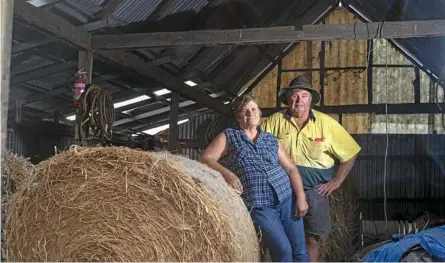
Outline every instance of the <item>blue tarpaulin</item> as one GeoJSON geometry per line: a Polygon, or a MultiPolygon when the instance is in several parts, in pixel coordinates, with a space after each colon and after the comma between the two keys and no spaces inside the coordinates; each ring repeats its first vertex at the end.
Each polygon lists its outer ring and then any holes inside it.
{"type": "Polygon", "coordinates": [[[367,253],[363,258],[364,261],[369,262],[399,262],[405,253],[414,246],[419,245],[431,255],[440,260],[445,262],[445,226],[438,226],[440,227],[431,228],[421,232],[414,234],[403,235],[399,234],[393,236],[392,242],[383,245],[367,253]]]}

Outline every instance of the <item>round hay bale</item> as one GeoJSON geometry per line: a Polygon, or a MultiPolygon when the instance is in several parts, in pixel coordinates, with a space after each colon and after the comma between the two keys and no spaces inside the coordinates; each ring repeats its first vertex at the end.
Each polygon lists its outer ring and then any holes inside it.
{"type": "Polygon", "coordinates": [[[6,223],[7,236],[6,255],[8,261],[217,261],[259,261],[258,244],[253,224],[239,196],[226,184],[222,181],[218,173],[196,162],[182,158],[119,147],[93,148],[74,147],[37,165],[29,183],[20,188],[12,195],[6,223]]]}
{"type": "Polygon", "coordinates": [[[3,262],[6,255],[4,254],[6,241],[5,238],[5,221],[6,213],[11,194],[15,192],[19,188],[21,184],[24,184],[35,170],[34,166],[29,159],[19,155],[12,152],[7,152],[3,161],[1,187],[2,192],[1,199],[2,208],[1,211],[1,258],[3,262]]]}
{"type": "Polygon", "coordinates": [[[34,171],[34,165],[30,162],[29,158],[26,158],[17,154],[11,153],[13,152],[8,152],[5,157],[4,162],[4,168],[2,172],[3,182],[6,190],[8,194],[15,192],[19,185],[26,181],[29,177],[34,171]]]}
{"type": "MultiPolygon", "coordinates": [[[[213,199],[216,200],[221,210],[227,217],[229,225],[233,234],[234,242],[236,245],[237,254],[244,255],[242,258],[247,260],[258,261],[260,260],[260,250],[258,238],[248,210],[243,201],[233,188],[228,185],[220,174],[214,170],[208,167],[190,159],[179,155],[168,154],[167,159],[172,160],[176,163],[196,180],[204,185],[206,189],[210,190],[213,199]]],[[[158,158],[162,158],[162,156],[166,154],[157,152],[159,153],[154,153],[158,158]]]]}
{"type": "Polygon", "coordinates": [[[320,261],[330,261],[337,262],[348,261],[356,252],[357,245],[353,243],[355,238],[359,232],[359,227],[360,223],[358,210],[359,206],[358,201],[358,192],[351,177],[347,177],[340,188],[336,190],[333,194],[329,196],[330,209],[332,229],[331,233],[321,239],[321,249],[320,247],[321,256],[320,261]]]}

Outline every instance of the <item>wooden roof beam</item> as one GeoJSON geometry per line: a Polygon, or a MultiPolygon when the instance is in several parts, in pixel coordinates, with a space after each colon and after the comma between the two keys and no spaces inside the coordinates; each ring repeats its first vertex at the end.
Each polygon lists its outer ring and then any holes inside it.
{"type": "MultiPolygon", "coordinates": [[[[124,119],[116,120],[114,124],[113,123],[113,127],[136,121],[153,116],[163,113],[168,112],[171,110],[171,109],[172,108],[169,106],[161,108],[151,111],[139,114],[135,116],[129,117],[124,119]]],[[[187,100],[189,101],[186,101],[180,102],[178,107],[181,108],[196,104],[194,101],[187,100]]],[[[225,94],[225,92],[219,92],[212,94],[213,97],[217,97],[221,96],[225,94]]]]}
{"type": "Polygon", "coordinates": [[[178,92],[182,96],[199,103],[224,115],[231,115],[230,108],[221,101],[208,95],[205,93],[187,86],[182,80],[157,67],[146,62],[139,57],[124,51],[100,51],[92,49],[92,35],[82,28],[78,28],[61,18],[47,10],[36,8],[25,2],[17,1],[14,6],[14,19],[26,22],[33,27],[44,30],[64,42],[79,49],[84,50],[93,51],[96,58],[115,64],[161,83],[168,89],[174,92],[178,92]]]}
{"type": "Polygon", "coordinates": [[[77,62],[75,61],[67,61],[69,62],[51,64],[35,70],[14,76],[12,76],[11,80],[10,85],[16,85],[25,82],[43,77],[55,73],[67,71],[73,69],[75,69],[77,62]]]}
{"type": "Polygon", "coordinates": [[[102,10],[98,12],[95,17],[99,19],[105,19],[109,17],[116,9],[116,8],[124,2],[124,0],[110,0],[103,8],[102,10]]]}
{"type": "Polygon", "coordinates": [[[165,32],[107,35],[97,35],[93,36],[93,49],[126,49],[156,47],[168,47],[184,45],[191,46],[195,45],[202,46],[231,45],[248,45],[265,44],[288,43],[302,41],[316,41],[377,39],[424,37],[441,36],[445,36],[445,20],[429,20],[427,21],[412,21],[376,22],[349,24],[332,24],[304,25],[303,30],[299,30],[294,26],[286,26],[262,28],[239,29],[223,30],[208,30],[173,32],[165,32]]]}
{"type": "MultiPolygon", "coordinates": [[[[349,105],[327,106],[314,106],[314,109],[319,110],[325,113],[330,114],[350,114],[363,113],[386,114],[386,110],[388,114],[427,114],[442,113],[441,108],[445,108],[445,103],[402,103],[400,104],[365,104],[349,105]]],[[[284,107],[282,108],[262,108],[263,117],[267,117],[278,111],[287,109],[284,107]]]]}

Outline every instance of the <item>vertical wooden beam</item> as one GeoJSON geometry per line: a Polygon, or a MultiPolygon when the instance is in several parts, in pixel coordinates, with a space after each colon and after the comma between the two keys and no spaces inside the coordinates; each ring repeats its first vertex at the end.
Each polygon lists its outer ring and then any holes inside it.
{"type": "Polygon", "coordinates": [[[415,74],[415,78],[413,82],[414,90],[414,103],[421,103],[420,92],[420,70],[418,66],[414,67],[415,74]]]}
{"type": "MultiPolygon", "coordinates": [[[[93,53],[89,51],[79,51],[78,54],[78,71],[81,71],[86,72],[86,83],[89,84],[91,83],[92,79],[93,57],[93,53]]],[[[78,120],[80,120],[80,118],[79,114],[80,114],[79,110],[76,110],[75,132],[74,133],[74,143],[77,144],[81,144],[80,137],[80,129],[78,120]]]]}
{"type": "Polygon", "coordinates": [[[321,42],[320,59],[320,101],[320,106],[324,106],[325,97],[324,94],[324,83],[326,71],[325,68],[325,50],[326,42],[324,41],[321,42]]]}
{"type": "MultiPolygon", "coordinates": [[[[435,83],[432,78],[430,78],[429,85],[429,102],[432,103],[437,103],[436,96],[437,92],[436,87],[437,87],[435,83]]],[[[435,129],[435,114],[428,114],[428,133],[431,134],[436,134],[437,132],[435,129]]]]}
{"type": "Polygon", "coordinates": [[[170,120],[168,136],[168,149],[169,151],[173,151],[177,149],[178,133],[178,128],[179,106],[179,95],[177,92],[173,92],[171,98],[171,103],[170,120]]]}
{"type": "MultiPolygon", "coordinates": [[[[307,69],[311,69],[313,68],[312,61],[312,41],[308,41],[304,44],[306,44],[306,61],[307,69]]],[[[312,85],[312,81],[313,73],[312,71],[309,71],[307,75],[308,82],[312,85]]]]}
{"type": "Polygon", "coordinates": [[[81,70],[87,73],[87,84],[90,84],[92,80],[93,59],[93,53],[89,51],[79,51],[78,54],[78,70],[81,70]]]}
{"type": "MultiPolygon", "coordinates": [[[[324,92],[325,86],[324,88],[326,70],[325,67],[326,46],[326,42],[325,41],[321,41],[320,54],[320,72],[319,70],[320,76],[320,84],[319,82],[320,88],[319,92],[320,94],[320,100],[319,104],[320,106],[324,106],[325,104],[325,97],[324,92]]],[[[324,17],[321,23],[325,25],[326,21],[324,17]]]]}
{"type": "Polygon", "coordinates": [[[9,100],[10,80],[11,51],[12,41],[13,13],[14,0],[0,0],[0,69],[0,87],[1,109],[0,115],[1,129],[1,144],[0,163],[4,164],[2,159],[3,159],[6,153],[7,131],[8,105],[9,100]]]}
{"type": "Polygon", "coordinates": [[[55,124],[59,124],[60,120],[59,119],[59,114],[60,114],[59,110],[55,110],[53,114],[54,114],[53,119],[54,117],[54,122],[55,124]]]}
{"type": "Polygon", "coordinates": [[[371,39],[367,41],[367,59],[368,57],[367,66],[367,90],[368,98],[367,96],[368,102],[368,104],[372,104],[373,102],[373,40],[371,39]]]}
{"type": "Polygon", "coordinates": [[[277,79],[276,102],[276,106],[277,108],[281,108],[281,103],[278,98],[279,91],[281,87],[281,83],[282,67],[282,59],[279,60],[277,67],[278,70],[277,75],[277,79]]]}

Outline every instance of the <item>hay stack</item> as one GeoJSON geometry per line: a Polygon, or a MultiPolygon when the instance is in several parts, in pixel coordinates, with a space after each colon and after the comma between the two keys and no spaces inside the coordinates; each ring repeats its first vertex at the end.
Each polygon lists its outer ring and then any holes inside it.
{"type": "Polygon", "coordinates": [[[4,162],[4,169],[2,172],[2,180],[4,184],[3,186],[6,187],[6,191],[8,195],[16,191],[18,185],[19,185],[29,178],[29,176],[33,173],[35,169],[33,164],[31,163],[29,159],[14,153],[8,152],[5,157],[4,162]]]}
{"type": "Polygon", "coordinates": [[[22,156],[15,154],[11,152],[7,152],[4,159],[3,168],[1,176],[1,189],[2,193],[1,198],[1,244],[1,258],[3,262],[5,256],[4,252],[5,244],[5,217],[7,209],[7,205],[10,197],[12,193],[16,191],[17,187],[24,182],[25,182],[34,171],[34,167],[30,161],[22,156]]]}
{"type": "Polygon", "coordinates": [[[98,148],[82,148],[78,147],[61,153],[37,165],[30,181],[25,185],[21,185],[11,198],[6,225],[7,235],[7,260],[12,261],[227,261],[258,261],[258,246],[253,225],[242,201],[217,173],[193,161],[120,147],[98,148]],[[180,160],[175,162],[170,159],[180,160]]]}
{"type": "Polygon", "coordinates": [[[358,193],[351,178],[348,177],[344,182],[341,187],[334,192],[329,198],[332,229],[331,233],[327,236],[323,237],[321,245],[321,261],[331,261],[338,262],[347,261],[355,252],[356,247],[353,243],[353,239],[357,235],[359,230],[358,199],[358,193]]]}

